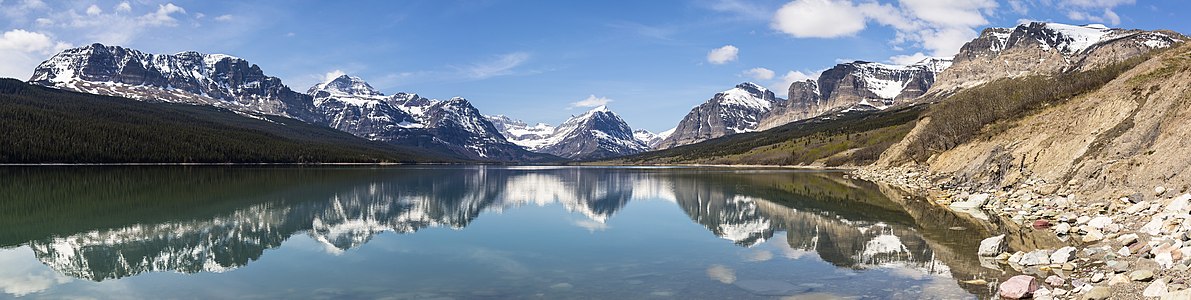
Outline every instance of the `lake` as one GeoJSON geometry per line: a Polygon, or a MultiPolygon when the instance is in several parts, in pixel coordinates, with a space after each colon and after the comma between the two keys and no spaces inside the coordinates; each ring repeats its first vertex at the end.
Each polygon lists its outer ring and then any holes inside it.
{"type": "Polygon", "coordinates": [[[444,166],[424,167],[36,167],[0,168],[0,298],[201,299],[509,299],[945,299],[988,298],[989,287],[961,282],[976,278],[993,280],[1003,273],[974,256],[979,239],[992,235],[988,226],[887,188],[852,179],[838,172],[769,169],[444,166]]]}

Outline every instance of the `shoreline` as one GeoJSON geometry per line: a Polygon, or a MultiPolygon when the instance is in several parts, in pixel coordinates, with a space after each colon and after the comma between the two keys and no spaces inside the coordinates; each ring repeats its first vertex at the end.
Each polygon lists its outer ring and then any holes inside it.
{"type": "Polygon", "coordinates": [[[1191,299],[1191,217],[1191,194],[1168,193],[1160,187],[1155,188],[1156,201],[1132,200],[1128,198],[1100,200],[1079,198],[1076,194],[1036,193],[1040,186],[1009,188],[999,191],[971,190],[962,186],[946,186],[938,184],[939,176],[917,167],[874,168],[857,168],[850,174],[856,178],[890,186],[924,197],[933,204],[957,213],[966,213],[978,218],[983,214],[1002,221],[1015,223],[1029,234],[1043,234],[1054,237],[1067,246],[1059,247],[1034,247],[1020,244],[1010,250],[1005,234],[1011,235],[1009,239],[1020,238],[1023,233],[1001,232],[1001,236],[985,237],[979,252],[985,252],[986,244],[994,253],[971,253],[1023,274],[1007,278],[993,277],[986,280],[990,290],[1005,291],[1008,284],[1010,289],[1036,284],[1031,299],[1191,299]]]}
{"type": "Polygon", "coordinates": [[[837,171],[852,172],[861,168],[855,167],[832,167],[789,165],[742,165],[720,164],[653,164],[649,165],[631,164],[537,164],[481,163],[473,162],[471,163],[18,163],[12,164],[0,163],[0,168],[7,167],[35,167],[74,166],[522,166],[545,167],[624,167],[628,168],[641,167],[674,167],[697,168],[764,169],[780,169],[818,171],[837,171]]]}

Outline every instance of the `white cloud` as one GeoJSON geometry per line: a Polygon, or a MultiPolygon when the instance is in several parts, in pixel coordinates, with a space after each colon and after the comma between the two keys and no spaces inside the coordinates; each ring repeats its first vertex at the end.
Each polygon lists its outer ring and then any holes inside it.
{"type": "Polygon", "coordinates": [[[1095,8],[1110,8],[1126,4],[1130,5],[1135,4],[1136,0],[1069,0],[1064,2],[1069,5],[1078,7],[1095,8]]]}
{"type": "Polygon", "coordinates": [[[214,18],[214,20],[222,22],[225,22],[233,20],[234,17],[233,16],[229,14],[224,14],[226,15],[221,15],[214,18]]]}
{"type": "Polygon", "coordinates": [[[989,24],[986,17],[999,5],[993,0],[969,0],[947,1],[919,0],[900,0],[896,5],[873,2],[864,2],[857,4],[851,0],[796,0],[786,4],[775,13],[771,26],[778,31],[800,38],[833,38],[853,35],[865,29],[869,21],[893,28],[896,32],[891,41],[895,48],[908,43],[929,51],[934,56],[950,56],[957,52],[962,45],[978,35],[975,28],[989,24]]]}
{"type": "Polygon", "coordinates": [[[1024,15],[1029,13],[1029,8],[1026,3],[1021,0],[1009,0],[1008,2],[1011,8],[1014,12],[1019,14],[1024,15]]]}
{"type": "Polygon", "coordinates": [[[811,73],[806,73],[799,71],[789,71],[780,78],[777,82],[770,86],[770,89],[776,91],[780,94],[784,91],[787,91],[791,84],[795,82],[810,80],[817,80],[817,79],[822,71],[811,73]]]}
{"type": "Polygon", "coordinates": [[[761,67],[757,67],[744,71],[742,75],[757,80],[769,80],[774,78],[775,72],[771,70],[761,67]]]}
{"type": "Polygon", "coordinates": [[[598,97],[594,95],[590,95],[590,96],[582,100],[570,103],[568,109],[596,107],[606,105],[614,100],[604,97],[598,97]]]}
{"type": "Polygon", "coordinates": [[[86,10],[86,14],[88,15],[95,16],[100,14],[104,11],[96,5],[92,4],[86,10]]]}
{"type": "Polygon", "coordinates": [[[330,72],[325,73],[324,75],[323,82],[329,82],[341,76],[345,75],[347,74],[343,71],[337,69],[330,72]]]}
{"type": "Polygon", "coordinates": [[[717,0],[712,2],[707,6],[712,10],[734,14],[746,19],[763,20],[770,16],[769,9],[758,5],[750,1],[742,0],[717,0]]]}
{"type": "Polygon", "coordinates": [[[4,33],[0,39],[0,50],[12,50],[24,52],[32,52],[43,51],[50,48],[54,45],[53,39],[44,34],[40,33],[32,32],[20,29],[15,29],[4,33]]]}
{"type": "Polygon", "coordinates": [[[796,0],[783,5],[775,14],[771,27],[785,33],[801,38],[828,38],[853,35],[865,28],[865,16],[849,1],[821,0],[796,0]]]}
{"type": "Polygon", "coordinates": [[[19,297],[44,291],[56,285],[63,284],[71,281],[71,278],[62,275],[40,263],[36,259],[32,259],[35,255],[27,246],[13,249],[0,249],[0,265],[5,267],[0,269],[0,291],[15,297],[19,297]]]}
{"type": "Polygon", "coordinates": [[[0,57],[5,57],[0,62],[0,77],[27,78],[34,68],[50,54],[69,48],[70,44],[54,40],[51,36],[41,33],[28,31],[21,29],[13,29],[0,35],[0,57]]]}
{"type": "Polygon", "coordinates": [[[512,70],[526,62],[530,59],[530,54],[523,52],[515,52],[498,56],[494,61],[475,64],[461,68],[460,71],[467,77],[474,79],[483,79],[498,76],[514,74],[512,70]]]}
{"type": "Polygon", "coordinates": [[[592,220],[576,220],[572,223],[579,227],[586,229],[590,232],[601,231],[606,231],[609,227],[607,224],[600,222],[592,220]]]}
{"type": "Polygon", "coordinates": [[[131,6],[129,2],[125,1],[118,4],[114,9],[118,12],[130,12],[131,10],[131,6]]]}
{"type": "Polygon", "coordinates": [[[159,5],[157,11],[141,16],[139,19],[142,24],[153,26],[177,26],[177,20],[172,15],[178,13],[185,14],[186,12],[184,8],[177,6],[172,3],[168,3],[163,5],[159,5]]]}
{"type": "Polygon", "coordinates": [[[1112,9],[1122,5],[1133,5],[1137,2],[1134,0],[1072,0],[1070,1],[1062,1],[1055,3],[1046,2],[1045,4],[1052,5],[1056,8],[1066,12],[1067,17],[1072,20],[1105,23],[1116,25],[1120,25],[1120,16],[1112,9]]]}
{"type": "Polygon", "coordinates": [[[708,62],[715,64],[724,64],[733,61],[737,60],[738,56],[739,49],[732,45],[725,45],[725,46],[711,50],[708,54],[707,57],[708,62]]]}
{"type": "Polygon", "coordinates": [[[896,55],[889,58],[889,62],[899,65],[909,65],[920,62],[925,59],[931,57],[921,52],[918,52],[913,54],[907,55],[896,55]]]}

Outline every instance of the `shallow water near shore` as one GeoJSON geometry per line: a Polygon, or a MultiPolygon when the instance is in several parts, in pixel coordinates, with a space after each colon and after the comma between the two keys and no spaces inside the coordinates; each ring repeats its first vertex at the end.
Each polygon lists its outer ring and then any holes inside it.
{"type": "Polygon", "coordinates": [[[111,166],[107,167],[21,167],[0,170],[0,298],[232,298],[461,299],[533,298],[552,299],[957,299],[990,297],[988,286],[961,283],[973,278],[995,279],[1003,273],[982,266],[974,252],[980,239],[989,235],[987,227],[953,213],[836,172],[774,169],[566,167],[317,167],[111,166]]]}

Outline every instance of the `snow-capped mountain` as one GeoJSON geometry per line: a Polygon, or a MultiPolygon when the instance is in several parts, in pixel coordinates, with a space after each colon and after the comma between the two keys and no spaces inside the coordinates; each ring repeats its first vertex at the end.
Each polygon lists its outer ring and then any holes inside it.
{"type": "Polygon", "coordinates": [[[644,129],[639,129],[634,131],[633,134],[635,138],[651,148],[655,147],[663,140],[668,137],[673,133],[675,129],[673,128],[656,134],[644,129]]]}
{"type": "Polygon", "coordinates": [[[503,115],[497,115],[493,116],[485,116],[500,132],[508,141],[531,150],[542,148],[553,133],[555,128],[549,124],[541,123],[530,126],[523,121],[514,119],[503,115]]]}
{"type": "Polygon", "coordinates": [[[513,161],[532,159],[536,156],[507,141],[504,136],[464,98],[454,98],[444,101],[429,99],[410,93],[398,93],[388,97],[360,78],[343,75],[311,87],[307,92],[312,96],[316,112],[324,116],[328,126],[368,139],[404,145],[446,150],[471,159],[513,161]]]}
{"type": "Polygon", "coordinates": [[[320,121],[317,115],[312,113],[312,104],[309,96],[290,90],[279,78],[266,75],[258,66],[240,58],[221,54],[204,54],[192,51],[173,54],[151,54],[117,46],[107,46],[98,43],[65,50],[38,65],[29,81],[34,84],[95,94],[118,96],[147,101],[159,101],[209,105],[226,108],[239,112],[286,116],[310,122],[320,121]]]}
{"type": "Polygon", "coordinates": [[[817,79],[791,83],[788,92],[788,100],[785,106],[777,107],[768,113],[756,129],[763,130],[834,111],[847,110],[880,110],[902,103],[906,103],[926,93],[933,84],[937,74],[948,68],[951,64],[950,59],[928,58],[920,62],[907,66],[860,61],[838,64],[834,67],[824,71],[817,79]]]}
{"type": "Polygon", "coordinates": [[[786,101],[775,97],[774,93],[756,83],[746,82],[738,85],[731,89],[716,94],[709,100],[691,110],[680,122],[671,134],[656,145],[658,149],[662,149],[694,143],[727,135],[745,132],[756,131],[763,117],[771,110],[776,107],[784,106],[786,101]]]}
{"type": "Polygon", "coordinates": [[[638,134],[622,119],[603,105],[579,115],[574,116],[556,127],[541,122],[531,127],[523,121],[514,119],[501,115],[485,117],[491,122],[512,142],[532,151],[551,154],[566,158],[582,160],[600,159],[633,154],[648,151],[650,147],[647,142],[639,139],[638,134]]]}
{"type": "Polygon", "coordinates": [[[368,139],[380,140],[393,136],[395,132],[403,129],[424,128],[424,124],[420,123],[414,116],[399,108],[393,106],[388,102],[389,98],[374,89],[360,78],[344,75],[327,82],[317,84],[308,90],[308,94],[313,96],[314,110],[325,118],[327,126],[368,139]]]}
{"type": "Polygon", "coordinates": [[[599,159],[634,154],[650,150],[649,146],[636,139],[632,129],[615,113],[609,110],[604,106],[599,106],[579,115],[572,117],[557,127],[541,148],[535,150],[541,152],[578,160],[586,160],[599,159]]]}
{"type": "Polygon", "coordinates": [[[456,98],[444,101],[428,99],[403,92],[388,97],[358,77],[342,76],[315,85],[305,94],[291,90],[276,77],[268,76],[258,66],[236,57],[220,54],[204,54],[192,51],[173,54],[151,54],[122,47],[93,44],[62,51],[39,65],[29,81],[34,84],[95,94],[117,96],[148,101],[161,101],[222,107],[247,115],[259,114],[292,117],[309,123],[327,126],[368,139],[403,146],[423,148],[467,159],[491,161],[538,161],[552,157],[527,151],[509,142],[464,98],[456,98]]]}
{"type": "Polygon", "coordinates": [[[965,44],[954,58],[954,65],[938,76],[938,81],[931,89],[930,93],[947,93],[959,88],[970,87],[999,78],[1041,74],[1051,74],[1072,70],[1079,70],[1099,67],[1142,54],[1155,49],[1165,48],[1187,40],[1187,36],[1171,31],[1163,30],[1147,31],[1143,30],[1110,28],[1099,24],[1093,24],[1080,26],[1045,22],[1029,22],[1010,28],[987,28],[975,39],[965,44]]]}

